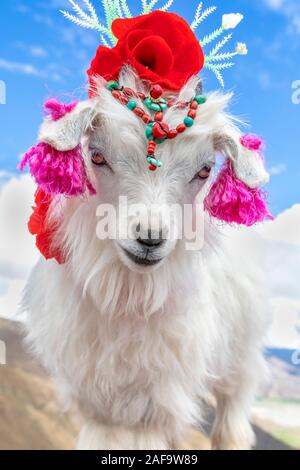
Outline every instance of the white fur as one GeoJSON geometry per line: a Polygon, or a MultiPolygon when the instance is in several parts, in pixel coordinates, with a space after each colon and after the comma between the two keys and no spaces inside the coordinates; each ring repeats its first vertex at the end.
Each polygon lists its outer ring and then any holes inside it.
{"type": "MultiPolygon", "coordinates": [[[[159,156],[165,166],[154,174],[148,172],[145,156],[144,126],[137,117],[114,100],[106,90],[101,89],[100,98],[92,101],[93,122],[85,137],[84,151],[88,170],[98,190],[96,197],[57,200],[53,206],[52,218],[62,213],[64,218],[56,242],[65,249],[69,261],[64,265],[42,259],[33,271],[28,283],[23,304],[29,313],[28,339],[37,355],[51,372],[65,398],[78,404],[86,422],[79,438],[78,449],[170,449],[179,446],[188,427],[199,424],[204,417],[204,402],[212,392],[218,399],[217,416],[213,433],[213,445],[217,448],[250,448],[254,441],[249,422],[249,412],[262,366],[261,347],[266,321],[263,287],[257,266],[248,266],[250,256],[235,242],[233,250],[229,235],[222,234],[212,221],[203,216],[205,240],[202,251],[185,251],[184,240],[169,239],[160,250],[161,263],[154,268],[138,268],[124,255],[122,246],[134,251],[139,249],[135,240],[100,241],[96,236],[96,208],[99,202],[117,204],[119,195],[127,195],[131,204],[143,202],[149,208],[153,202],[166,205],[192,203],[198,193],[206,191],[206,186],[198,180],[191,182],[194,175],[205,164],[214,164],[213,137],[214,133],[237,131],[224,111],[228,98],[214,93],[200,110],[195,126],[184,135],[159,147],[159,156]],[[89,160],[89,145],[100,147],[113,169],[92,167],[89,160]]],[[[168,122],[175,124],[182,120],[182,110],[170,110],[167,116],[168,122]]],[[[125,74],[123,80],[132,86],[133,77],[125,74]]],[[[190,93],[190,85],[181,93],[190,93]]]]}
{"type": "Polygon", "coordinates": [[[235,173],[237,177],[245,183],[251,188],[257,188],[268,183],[270,178],[268,172],[266,171],[262,157],[257,153],[250,150],[241,148],[240,151],[242,158],[238,158],[238,159],[234,164],[235,173]]]}

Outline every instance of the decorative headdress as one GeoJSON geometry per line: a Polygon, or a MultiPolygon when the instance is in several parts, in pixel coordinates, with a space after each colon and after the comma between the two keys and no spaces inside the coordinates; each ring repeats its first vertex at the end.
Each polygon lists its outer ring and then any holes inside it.
{"type": "MultiPolygon", "coordinates": [[[[89,0],[83,0],[86,9],[81,8],[74,0],[69,0],[74,12],[61,11],[65,17],[79,26],[98,31],[103,45],[99,46],[88,71],[89,83],[89,98],[97,96],[97,76],[103,77],[113,97],[130,110],[145,123],[145,130],[148,141],[146,157],[150,171],[155,171],[163,165],[155,153],[157,146],[169,139],[173,139],[193,125],[200,105],[205,106],[206,98],[200,90],[189,102],[181,101],[169,97],[175,96],[190,78],[198,74],[204,67],[213,72],[223,88],[225,83],[222,72],[235,64],[231,61],[235,56],[247,54],[247,45],[238,42],[234,51],[224,53],[223,48],[232,39],[232,33],[227,31],[235,28],[244,18],[240,13],[223,15],[221,27],[199,40],[195,34],[197,27],[217,9],[213,6],[203,10],[203,1],[198,5],[193,22],[189,25],[183,18],[167,11],[175,0],[170,0],[158,10],[152,11],[158,6],[159,0],[142,0],[142,16],[133,17],[126,0],[102,0],[106,24],[100,22],[95,9],[89,0]],[[126,65],[130,65],[137,73],[140,79],[148,83],[149,96],[140,91],[122,87],[118,81],[120,71],[126,65]],[[173,105],[187,109],[185,119],[172,130],[164,121],[164,112],[173,105]],[[215,40],[215,46],[205,55],[203,49],[215,40]],[[142,101],[147,110],[137,104],[142,101]]],[[[50,241],[56,228],[47,225],[47,213],[53,197],[59,194],[70,197],[84,194],[87,190],[93,195],[95,190],[89,179],[81,152],[80,135],[82,117],[86,111],[84,103],[65,105],[51,99],[45,106],[48,117],[40,133],[40,142],[25,154],[19,166],[22,170],[27,164],[39,187],[36,200],[37,206],[29,224],[30,233],[36,234],[38,247],[46,258],[54,257],[61,263],[62,254],[52,251],[50,241]],[[73,131],[69,141],[60,130],[65,124],[73,131]],[[58,134],[59,138],[53,139],[52,133],[58,134]]],[[[243,224],[249,226],[266,218],[271,218],[260,186],[268,181],[268,176],[263,166],[262,140],[254,136],[245,136],[240,139],[239,146],[244,149],[241,156],[237,147],[234,151],[239,157],[236,161],[227,161],[205,200],[204,207],[213,216],[225,222],[243,224]]]]}

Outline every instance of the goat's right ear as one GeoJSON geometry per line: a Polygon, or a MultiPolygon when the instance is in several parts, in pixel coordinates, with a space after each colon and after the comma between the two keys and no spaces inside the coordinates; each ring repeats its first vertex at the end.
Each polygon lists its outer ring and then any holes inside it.
{"type": "Polygon", "coordinates": [[[75,149],[79,144],[84,133],[87,129],[94,113],[94,108],[92,100],[88,100],[79,103],[70,110],[62,114],[55,119],[55,110],[53,106],[56,103],[52,101],[51,110],[46,102],[46,109],[50,111],[50,116],[46,118],[41,127],[39,133],[39,141],[48,144],[53,148],[60,151],[67,151],[75,149]]]}
{"type": "Polygon", "coordinates": [[[40,189],[47,195],[81,196],[87,189],[92,195],[96,192],[94,187],[89,179],[83,157],[80,143],[85,132],[91,124],[95,113],[93,100],[67,105],[62,104],[53,99],[45,103],[45,109],[49,114],[41,127],[39,135],[39,143],[28,150],[22,159],[19,167],[22,171],[28,164],[31,173],[40,189]]]}

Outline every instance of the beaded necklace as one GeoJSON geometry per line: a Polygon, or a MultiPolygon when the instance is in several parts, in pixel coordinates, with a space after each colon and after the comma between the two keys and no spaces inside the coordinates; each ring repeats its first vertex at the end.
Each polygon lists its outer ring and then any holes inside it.
{"type": "Polygon", "coordinates": [[[121,87],[117,81],[109,81],[106,88],[111,92],[113,97],[118,100],[121,104],[126,105],[128,109],[134,112],[146,125],[146,136],[148,141],[147,156],[146,156],[150,171],[155,171],[164,164],[155,157],[155,152],[158,145],[163,143],[168,139],[174,139],[180,134],[184,133],[186,129],[192,127],[195,119],[197,115],[198,107],[206,102],[206,97],[203,95],[196,95],[191,101],[175,103],[173,99],[168,101],[163,98],[163,88],[159,85],[152,85],[149,96],[140,92],[136,92],[129,88],[121,87]],[[187,115],[182,123],[178,124],[175,129],[170,129],[168,125],[164,122],[164,114],[168,108],[175,105],[182,108],[189,107],[187,115]],[[143,109],[137,106],[136,98],[141,99],[149,111],[155,114],[153,117],[143,109]]]}

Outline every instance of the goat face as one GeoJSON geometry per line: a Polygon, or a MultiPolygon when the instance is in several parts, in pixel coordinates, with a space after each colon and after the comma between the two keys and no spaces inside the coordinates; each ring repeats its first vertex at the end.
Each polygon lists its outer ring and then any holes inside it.
{"type": "MultiPolygon", "coordinates": [[[[230,97],[214,93],[209,96],[205,105],[200,107],[194,126],[173,140],[168,140],[157,146],[156,156],[164,165],[155,172],[149,171],[146,159],[147,139],[145,133],[145,124],[131,111],[118,102],[104,86],[100,86],[98,97],[79,104],[76,109],[57,122],[45,122],[40,133],[40,139],[60,150],[70,150],[81,143],[83,156],[88,173],[97,190],[97,196],[87,199],[95,221],[95,233],[97,222],[95,204],[101,208],[113,208],[107,220],[110,242],[115,248],[115,252],[124,264],[132,270],[140,272],[150,272],[160,267],[171,254],[182,245],[179,239],[185,239],[186,232],[190,233],[196,218],[196,196],[205,193],[205,187],[210,177],[215,160],[215,152],[219,151],[234,159],[239,135],[228,116],[223,111],[230,97]]],[[[175,128],[186,116],[187,110],[175,107],[166,112],[165,120],[170,128],[175,128]]],[[[189,101],[195,94],[196,80],[189,83],[180,93],[178,99],[189,101]]],[[[132,83],[133,78],[125,76],[123,84],[141,91],[142,84],[132,83]]],[[[201,209],[197,205],[197,220],[201,220],[201,209]]],[[[103,236],[97,230],[98,238],[103,236]]]]}
{"type": "MultiPolygon", "coordinates": [[[[97,189],[100,211],[104,208],[103,203],[111,205],[116,211],[117,217],[115,221],[110,220],[114,244],[121,259],[130,269],[141,271],[151,271],[158,268],[176,247],[178,241],[191,231],[191,227],[184,227],[192,222],[192,214],[195,209],[194,203],[196,196],[204,187],[214,163],[214,152],[211,140],[201,137],[201,133],[187,132],[186,137],[180,136],[173,141],[167,141],[157,147],[157,156],[164,165],[155,172],[149,171],[146,159],[147,140],[145,136],[145,126],[134,114],[117,103],[111,102],[110,96],[110,112],[101,113],[103,117],[95,120],[93,128],[86,141],[84,152],[97,189]]],[[[165,117],[171,128],[184,119],[186,110],[180,113],[172,111],[165,117]]],[[[103,105],[100,98],[99,107],[103,105]]]]}

